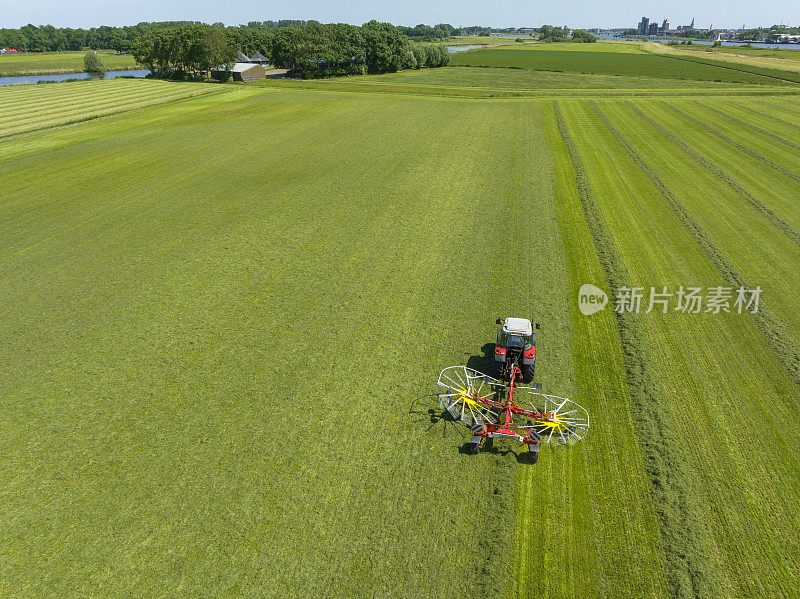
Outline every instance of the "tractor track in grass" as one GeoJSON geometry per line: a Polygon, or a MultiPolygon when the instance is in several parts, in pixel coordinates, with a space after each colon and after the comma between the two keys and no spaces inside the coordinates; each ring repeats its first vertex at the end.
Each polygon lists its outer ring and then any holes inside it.
{"type": "Polygon", "coordinates": [[[694,103],[707,108],[718,114],[731,120],[742,126],[747,127],[778,142],[786,145],[800,152],[800,146],[773,133],[725,112],[709,104],[704,104],[694,99],[694,103]]]}
{"type": "Polygon", "coordinates": [[[657,130],[665,137],[688,154],[697,162],[722,180],[770,221],[773,225],[784,233],[795,243],[800,245],[800,232],[779,216],[767,206],[732,178],[727,172],[687,144],[655,120],[650,117],[629,100],[625,103],[640,117],[657,130]]]}
{"type": "Polygon", "coordinates": [[[727,103],[738,108],[743,108],[760,116],[771,119],[782,124],[783,125],[795,128],[800,129],[800,125],[796,123],[791,122],[758,110],[746,105],[736,103],[729,100],[728,99],[727,103]]]}
{"type": "Polygon", "coordinates": [[[789,169],[776,163],[738,142],[725,135],[709,125],[684,112],[675,106],[665,101],[660,102],[684,118],[692,122],[705,129],[730,145],[740,150],[748,155],[799,183],[800,183],[800,175],[789,169]]]}
{"type": "MultiPolygon", "coordinates": [[[[659,399],[664,395],[649,363],[642,339],[644,335],[636,314],[615,312],[615,323],[620,336],[625,373],[633,410],[639,416],[635,420],[637,432],[645,458],[666,561],[666,578],[674,597],[698,597],[710,595],[715,585],[709,574],[709,559],[698,544],[694,532],[705,526],[692,511],[686,499],[686,487],[690,482],[674,443],[676,433],[667,415],[663,413],[659,399]]],[[[575,175],[579,198],[587,224],[611,293],[629,283],[629,275],[599,211],[586,166],[568,129],[559,105],[556,100],[553,104],[558,132],[570,158],[575,175]]]]}
{"type": "MultiPolygon", "coordinates": [[[[677,196],[652,167],[627,140],[595,102],[591,100],[590,104],[599,117],[631,158],[659,191],[672,210],[698,244],[704,253],[732,288],[743,287],[747,289],[753,288],[747,281],[743,274],[732,264],[726,254],[684,206],[677,196]]],[[[787,336],[785,328],[762,300],[756,313],[750,313],[767,344],[773,351],[793,381],[800,387],[800,355],[791,336],[787,336]]]]}

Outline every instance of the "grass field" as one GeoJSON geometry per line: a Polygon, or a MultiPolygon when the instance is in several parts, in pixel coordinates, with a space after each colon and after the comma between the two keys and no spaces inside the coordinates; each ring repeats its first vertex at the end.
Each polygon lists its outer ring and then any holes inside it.
{"type": "MultiPolygon", "coordinates": [[[[0,76],[17,76],[84,72],[84,52],[63,51],[65,52],[10,54],[0,55],[0,76]]],[[[98,51],[107,70],[125,70],[139,68],[130,54],[124,54],[120,55],[110,50],[98,51]]]]}
{"type": "Polygon", "coordinates": [[[421,85],[474,87],[490,89],[517,89],[521,90],[554,89],[564,90],[587,89],[680,89],[685,88],[706,89],[757,88],[752,85],[674,79],[604,75],[589,75],[526,69],[466,67],[450,67],[433,69],[408,70],[390,74],[347,78],[342,81],[359,81],[373,83],[401,83],[409,85],[421,85]]]}
{"type": "Polygon", "coordinates": [[[188,83],[175,83],[155,80],[139,81],[120,78],[101,82],[78,81],[60,85],[12,86],[0,87],[0,104],[4,107],[0,117],[0,138],[58,126],[76,123],[108,115],[213,92],[220,90],[210,86],[188,83]]]}
{"type": "MultiPolygon", "coordinates": [[[[214,93],[0,141],[0,311],[0,358],[5,366],[0,434],[0,542],[0,595],[264,596],[790,597],[800,583],[798,410],[800,309],[793,295],[800,282],[799,152],[800,102],[790,97],[649,89],[653,96],[486,99],[314,90],[315,82],[287,83],[306,87],[208,86],[214,93]],[[442,417],[433,389],[440,368],[458,363],[488,370],[496,316],[527,314],[542,322],[536,376],[547,391],[572,397],[589,410],[593,427],[588,441],[570,448],[545,448],[536,467],[518,464],[515,445],[470,457],[459,452],[468,431],[442,417]],[[581,315],[575,296],[584,282],[613,292],[622,286],[761,286],[759,313],[661,313],[581,315]]],[[[72,107],[47,94],[23,99],[33,115],[47,109],[68,119],[72,107]]],[[[113,81],[38,87],[75,90],[100,105],[113,81]]],[[[453,77],[453,83],[488,74],[470,67],[388,77],[453,77]]],[[[146,96],[158,82],[124,81],[124,97],[146,96]]]]}
{"type": "Polygon", "coordinates": [[[800,61],[800,49],[790,46],[783,48],[768,48],[744,45],[732,46],[721,46],[717,47],[694,44],[691,46],[670,46],[670,48],[695,52],[700,52],[715,55],[732,55],[740,57],[744,56],[760,58],[775,58],[788,61],[800,61]]]}
{"type": "Polygon", "coordinates": [[[686,51],[652,44],[644,45],[649,51],[642,50],[638,45],[605,43],[601,44],[535,44],[517,47],[482,48],[454,54],[451,58],[451,65],[458,66],[503,67],[588,74],[737,83],[781,85],[784,79],[800,82],[800,77],[793,71],[774,67],[760,59],[739,58],[730,56],[710,57],[705,53],[691,54],[686,51]]]}
{"type": "Polygon", "coordinates": [[[660,44],[646,44],[641,47],[645,50],[659,56],[666,56],[696,64],[705,64],[727,69],[756,74],[771,78],[784,79],[796,83],[800,83],[800,62],[793,60],[787,60],[766,56],[726,53],[717,53],[693,50],[693,47],[673,46],[668,46],[660,44]]]}

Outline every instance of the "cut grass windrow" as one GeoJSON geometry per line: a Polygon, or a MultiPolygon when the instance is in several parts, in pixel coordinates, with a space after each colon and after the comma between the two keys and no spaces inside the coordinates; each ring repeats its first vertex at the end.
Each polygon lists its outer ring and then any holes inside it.
{"type": "Polygon", "coordinates": [[[785,139],[771,132],[761,128],[751,123],[729,114],[709,104],[704,104],[696,100],[695,103],[735,122],[740,125],[751,129],[758,132],[763,135],[768,137],[775,141],[786,145],[796,150],[800,151],[800,145],[785,139]]]}
{"type": "MultiPolygon", "coordinates": [[[[636,314],[614,312],[623,352],[623,360],[633,409],[636,414],[637,431],[645,456],[647,472],[650,477],[666,562],[666,578],[674,597],[708,596],[715,587],[709,558],[696,540],[700,535],[694,533],[705,526],[687,503],[688,475],[673,443],[676,433],[667,415],[661,410],[659,398],[664,396],[642,344],[643,333],[636,314]]],[[[611,293],[628,284],[630,280],[626,269],[599,211],[586,167],[568,130],[558,102],[554,102],[554,112],[559,133],[569,155],[575,174],[580,202],[611,293]]]]}
{"type": "Polygon", "coordinates": [[[66,125],[73,125],[98,118],[204,95],[229,91],[230,88],[192,84],[173,84],[149,81],[126,81],[125,83],[103,82],[91,82],[78,88],[49,86],[44,92],[37,90],[14,90],[10,93],[3,89],[0,98],[15,98],[15,103],[24,102],[25,110],[13,109],[0,115],[0,140],[4,141],[9,138],[66,125]]]}
{"type": "Polygon", "coordinates": [[[690,156],[708,170],[722,180],[769,220],[774,226],[780,230],[800,246],[800,232],[782,218],[732,178],[727,172],[711,161],[646,114],[634,104],[628,101],[626,103],[635,113],[690,156]]]}
{"type": "Polygon", "coordinates": [[[800,115],[800,109],[794,109],[787,105],[790,104],[796,105],[799,103],[792,100],[790,100],[780,106],[780,109],[788,113],[800,115]]]}
{"type": "Polygon", "coordinates": [[[768,118],[777,122],[781,123],[782,125],[800,129],[800,125],[780,118],[770,114],[755,109],[750,106],[738,103],[728,101],[728,104],[734,105],[738,108],[742,108],[748,111],[758,115],[762,117],[768,118]]]}
{"type": "Polygon", "coordinates": [[[673,105],[666,102],[662,101],[663,104],[681,116],[703,128],[732,146],[790,178],[800,183],[800,175],[782,166],[754,151],[748,147],[734,140],[720,132],[711,126],[690,115],[673,105]]]}
{"type": "MultiPolygon", "coordinates": [[[[672,210],[701,248],[706,256],[722,275],[731,287],[751,289],[752,285],[748,283],[743,275],[732,263],[725,253],[683,205],[676,195],[654,169],[625,138],[595,102],[591,101],[591,106],[615,138],[658,190],[672,210]]],[[[795,383],[800,385],[800,355],[791,335],[788,334],[787,329],[771,312],[763,299],[757,312],[751,314],[759,330],[769,346],[773,350],[788,373],[795,383]]]]}

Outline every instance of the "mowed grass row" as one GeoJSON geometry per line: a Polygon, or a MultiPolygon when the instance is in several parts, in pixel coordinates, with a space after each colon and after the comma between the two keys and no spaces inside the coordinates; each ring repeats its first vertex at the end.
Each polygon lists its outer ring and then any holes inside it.
{"type": "MultiPolygon", "coordinates": [[[[85,52],[64,51],[66,52],[56,52],[13,54],[0,55],[0,76],[17,76],[59,73],[72,73],[84,71],[84,60],[85,52]]],[[[123,70],[139,68],[131,54],[118,54],[109,50],[100,50],[98,52],[107,70],[123,70]]]]}
{"type": "MultiPolygon", "coordinates": [[[[791,423],[797,420],[796,386],[750,316],[734,314],[662,314],[657,310],[637,320],[645,397],[651,417],[660,422],[661,440],[650,437],[651,428],[639,429],[640,440],[647,448],[655,440],[671,444],[655,449],[654,464],[666,448],[670,451],[669,471],[654,470],[662,539],[667,555],[667,571],[670,594],[680,596],[716,594],[739,596],[788,595],[798,582],[798,571],[792,559],[799,545],[791,531],[798,526],[798,431],[791,423]]],[[[725,278],[673,203],[674,198],[697,219],[708,209],[707,187],[692,187],[693,180],[669,178],[665,163],[681,153],[643,154],[656,171],[643,169],[604,121],[603,115],[636,151],[644,136],[629,134],[635,112],[614,102],[560,101],[569,132],[580,152],[602,221],[632,285],[662,287],[726,285],[725,278]],[[676,190],[671,200],[658,185],[659,180],[676,190]]],[[[671,131],[681,127],[674,116],[663,123],[671,131]]],[[[758,230],[767,237],[779,234],[762,224],[758,230]]],[[[655,102],[636,101],[646,111],[655,102]]],[[[748,219],[746,204],[739,219],[748,219]]],[[[692,172],[691,177],[708,175],[692,172]]],[[[758,222],[758,214],[748,217],[758,222]]]]}
{"type": "MultiPolygon", "coordinates": [[[[469,75],[452,77],[452,85],[446,83],[447,76],[444,72],[438,82],[430,84],[423,83],[424,77],[415,82],[412,75],[385,82],[381,76],[368,77],[363,80],[353,80],[346,78],[307,80],[275,79],[249,84],[247,88],[263,88],[361,93],[451,97],[456,98],[509,99],[551,97],[614,97],[619,98],[684,96],[688,93],[695,97],[712,96],[792,96],[800,93],[800,87],[795,90],[788,86],[778,87],[763,85],[742,85],[718,87],[680,87],[681,81],[667,79],[668,88],[642,86],[630,88],[614,87],[617,78],[608,76],[606,81],[595,81],[599,85],[608,85],[612,87],[572,87],[558,88],[554,87],[528,88],[477,87],[469,75]]],[[[569,79],[574,79],[578,85],[585,83],[581,79],[590,75],[549,73],[541,71],[527,71],[532,74],[545,74],[544,80],[550,75],[563,75],[565,79],[562,84],[569,87],[569,79]]],[[[463,71],[483,71],[481,84],[491,85],[491,80],[483,77],[486,71],[503,71],[498,81],[503,82],[505,73],[515,69],[498,69],[470,67],[463,71]]],[[[627,78],[625,85],[637,86],[636,78],[627,78]]]]}
{"type": "Polygon", "coordinates": [[[157,94],[162,98],[173,96],[174,92],[185,93],[186,89],[174,88],[165,93],[166,90],[155,90],[145,87],[134,90],[128,89],[128,93],[121,96],[119,88],[103,94],[95,99],[87,99],[83,102],[76,102],[60,97],[57,102],[48,105],[48,102],[38,103],[31,103],[11,114],[4,115],[3,122],[4,129],[15,130],[28,126],[32,123],[57,121],[68,121],[76,115],[88,114],[102,112],[110,107],[136,103],[141,100],[147,100],[157,94]]]}
{"type": "Polygon", "coordinates": [[[150,93],[159,88],[168,90],[163,81],[147,80],[145,86],[132,87],[130,80],[122,78],[115,79],[101,82],[95,81],[70,82],[64,85],[72,87],[66,87],[55,84],[45,84],[33,86],[7,86],[5,90],[15,90],[4,94],[4,105],[3,119],[7,120],[41,112],[45,110],[78,107],[85,104],[96,103],[117,95],[122,91],[129,95],[135,90],[139,93],[150,93]],[[102,83],[102,87],[97,87],[95,83],[102,83]]]}
{"type": "MultiPolygon", "coordinates": [[[[660,137],[641,127],[624,137],[598,104],[593,104],[596,110],[628,152],[661,190],[667,201],[676,207],[682,220],[731,287],[756,288],[756,281],[764,280],[766,287],[760,285],[771,300],[763,303],[754,318],[768,343],[779,356],[788,371],[800,385],[800,358],[797,351],[800,332],[796,326],[798,314],[795,290],[799,281],[795,266],[800,260],[800,232],[745,189],[732,186],[724,173],[701,160],[706,168],[697,169],[698,155],[691,155],[681,162],[679,149],[652,143],[660,137]],[[703,197],[697,202],[691,189],[719,189],[707,200],[703,197]],[[720,188],[722,182],[730,184],[720,188]]],[[[623,113],[616,115],[624,129],[635,126],[636,120],[623,113]]]]}
{"type": "Polygon", "coordinates": [[[198,95],[222,91],[222,87],[199,84],[143,80],[116,79],[107,81],[95,81],[79,82],[57,85],[26,86],[18,88],[0,88],[0,102],[7,99],[11,104],[8,110],[0,115],[0,138],[83,121],[99,117],[198,95]]]}
{"type": "Polygon", "coordinates": [[[525,69],[466,67],[449,67],[436,69],[406,70],[391,74],[344,78],[340,81],[358,81],[374,83],[394,83],[412,85],[475,87],[491,89],[519,89],[523,90],[552,89],[667,89],[682,88],[715,89],[744,88],[758,89],[758,86],[744,86],[740,84],[658,78],[566,73],[549,71],[525,69]]]}
{"type": "Polygon", "coordinates": [[[538,44],[517,48],[485,48],[458,53],[451,56],[451,64],[455,66],[488,67],[506,67],[537,70],[662,79],[675,79],[752,84],[789,85],[768,75],[775,75],[766,69],[752,69],[761,73],[738,71],[716,63],[712,60],[679,60],[674,57],[640,52],[617,52],[605,50],[608,46],[604,44],[595,49],[577,50],[543,50],[538,44]]]}
{"type": "MultiPolygon", "coordinates": [[[[540,379],[551,392],[585,393],[597,379],[574,373],[568,276],[554,212],[551,162],[538,113],[527,103],[481,104],[452,100],[246,90],[248,95],[196,99],[37,135],[38,154],[13,139],[0,173],[6,182],[0,220],[0,279],[4,288],[0,351],[7,368],[1,441],[3,521],[2,592],[159,595],[204,590],[253,593],[408,596],[527,595],[545,587],[555,594],[603,595],[624,588],[649,593],[660,587],[660,560],[637,445],[629,431],[613,439],[602,417],[590,444],[562,451],[545,449],[538,468],[524,468],[506,451],[467,457],[458,452],[468,431],[441,418],[433,387],[440,367],[468,363],[487,365],[482,346],[494,340],[494,317],[515,313],[542,319],[540,379]]],[[[621,398],[615,392],[578,398],[594,415],[621,398]]],[[[620,351],[608,338],[604,357],[620,351]]],[[[613,427],[630,427],[623,417],[613,427]]]]}
{"type": "MultiPolygon", "coordinates": [[[[800,230],[800,217],[796,210],[796,190],[800,176],[800,162],[793,148],[770,137],[716,113],[696,102],[683,100],[673,101],[664,100],[646,105],[651,116],[669,120],[680,125],[675,134],[686,143],[691,141],[695,150],[706,156],[778,216],[796,230],[800,230]]],[[[780,105],[780,100],[769,100],[772,106],[780,105]]]]}

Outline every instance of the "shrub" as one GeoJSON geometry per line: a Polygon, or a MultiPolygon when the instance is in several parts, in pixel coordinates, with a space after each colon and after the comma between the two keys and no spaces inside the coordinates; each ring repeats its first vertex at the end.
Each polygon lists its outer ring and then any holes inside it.
{"type": "Polygon", "coordinates": [[[106,69],[100,56],[92,51],[88,51],[84,57],[85,72],[97,75],[101,79],[103,79],[106,73],[106,69]]]}

